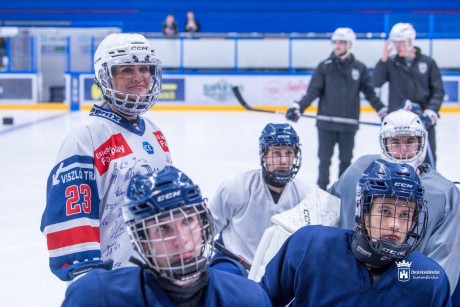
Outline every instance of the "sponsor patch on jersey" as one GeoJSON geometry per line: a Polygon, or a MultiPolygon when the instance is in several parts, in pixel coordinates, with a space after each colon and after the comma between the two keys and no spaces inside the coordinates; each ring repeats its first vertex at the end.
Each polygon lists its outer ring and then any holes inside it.
{"type": "Polygon", "coordinates": [[[357,80],[360,78],[360,73],[358,69],[352,69],[351,72],[352,79],[356,81],[357,80]]]}
{"type": "Polygon", "coordinates": [[[425,74],[426,73],[428,69],[427,64],[426,62],[420,62],[418,66],[419,72],[423,74],[425,74]]]}
{"type": "Polygon", "coordinates": [[[122,117],[113,112],[112,112],[108,110],[104,110],[104,109],[100,107],[94,106],[91,110],[89,116],[95,116],[105,118],[115,123],[120,124],[122,117]]]}
{"type": "Polygon", "coordinates": [[[166,139],[162,133],[161,131],[155,131],[157,132],[153,132],[153,133],[161,147],[164,152],[169,152],[169,148],[167,144],[166,139]]]}
{"type": "Polygon", "coordinates": [[[153,147],[149,142],[145,141],[143,143],[143,147],[146,152],[151,155],[154,154],[154,149],[153,147]]]}
{"type": "Polygon", "coordinates": [[[108,170],[111,161],[128,155],[132,153],[131,149],[124,138],[121,133],[113,135],[106,141],[97,148],[94,152],[94,160],[95,166],[98,171],[101,176],[108,170]]]}

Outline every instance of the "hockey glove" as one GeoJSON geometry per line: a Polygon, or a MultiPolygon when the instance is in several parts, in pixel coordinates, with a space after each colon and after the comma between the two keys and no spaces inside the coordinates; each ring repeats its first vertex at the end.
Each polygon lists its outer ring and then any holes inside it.
{"type": "Polygon", "coordinates": [[[439,117],[436,112],[430,109],[425,109],[420,117],[425,126],[426,129],[428,129],[436,125],[439,118],[439,117]]]}
{"type": "Polygon", "coordinates": [[[287,111],[285,115],[286,119],[295,122],[297,122],[301,115],[300,106],[298,103],[294,102],[291,106],[287,111]]]}
{"type": "Polygon", "coordinates": [[[380,119],[383,120],[383,119],[387,114],[388,116],[388,107],[384,107],[380,109],[377,113],[380,119]]]}
{"type": "Polygon", "coordinates": [[[411,112],[412,112],[420,116],[423,114],[423,110],[420,104],[416,103],[412,103],[411,112]]]}
{"type": "Polygon", "coordinates": [[[406,100],[403,105],[402,108],[403,109],[407,111],[412,111],[413,105],[413,104],[410,100],[406,100]]]}

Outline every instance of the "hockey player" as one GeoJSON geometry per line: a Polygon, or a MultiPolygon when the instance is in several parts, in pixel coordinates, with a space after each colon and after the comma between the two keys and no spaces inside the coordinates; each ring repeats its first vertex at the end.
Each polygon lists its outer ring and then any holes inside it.
{"type": "Polygon", "coordinates": [[[427,149],[427,132],[418,115],[401,109],[386,116],[381,124],[380,137],[381,155],[365,155],[356,160],[328,191],[341,199],[341,211],[338,226],[347,229],[354,229],[355,196],[352,192],[365,168],[372,162],[380,158],[390,162],[399,163],[407,163],[415,168],[425,189],[425,200],[427,200],[428,222],[426,235],[421,241],[417,249],[441,265],[449,278],[451,290],[455,289],[459,275],[460,251],[460,229],[458,225],[460,218],[460,192],[454,184],[432,168],[429,164],[423,163],[427,149]]]}
{"type": "Polygon", "coordinates": [[[376,64],[373,75],[373,82],[375,87],[380,88],[384,83],[389,82],[389,99],[388,101],[389,113],[401,108],[408,110],[414,110],[415,106],[421,110],[421,116],[427,119],[426,126],[428,133],[429,144],[434,161],[430,161],[435,169],[436,155],[436,149],[435,126],[438,120],[438,113],[442,104],[444,95],[443,83],[440,72],[435,61],[431,58],[421,53],[420,49],[413,44],[415,44],[416,32],[412,25],[408,23],[396,23],[390,31],[390,36],[385,45],[382,56],[378,63],[376,64]],[[395,56],[389,56],[394,46],[397,53],[395,56]]]}
{"type": "MultiPolygon", "coordinates": [[[[355,34],[351,28],[337,28],[333,34],[331,39],[334,46],[334,50],[328,59],[320,63],[313,73],[306,95],[297,103],[295,103],[287,110],[286,119],[297,122],[301,114],[318,98],[318,115],[341,117],[358,120],[360,113],[360,93],[362,92],[381,118],[387,113],[387,109],[375,94],[368,71],[365,65],[356,59],[351,52],[356,40],[355,34]]],[[[355,135],[359,125],[318,120],[316,124],[318,131],[318,143],[319,173],[317,185],[325,191],[330,181],[330,167],[335,145],[338,144],[339,154],[339,177],[352,162],[355,135]]]]}
{"type": "Polygon", "coordinates": [[[309,191],[307,187],[294,178],[299,170],[301,163],[301,145],[296,131],[288,124],[279,124],[269,123],[264,128],[259,139],[259,149],[261,169],[253,170],[240,174],[223,182],[218,188],[210,203],[209,207],[214,218],[217,233],[221,233],[220,241],[229,251],[251,264],[258,245],[266,228],[272,226],[271,217],[276,214],[292,208],[305,198],[309,191]]]}
{"type": "Polygon", "coordinates": [[[138,34],[110,34],[102,40],[95,53],[94,60],[95,82],[101,90],[105,101],[100,105],[94,105],[86,121],[68,135],[62,144],[55,167],[51,171],[47,184],[47,201],[41,223],[41,230],[46,237],[50,256],[50,268],[61,280],[68,281],[92,268],[102,266],[116,268],[127,265],[132,251],[132,247],[124,227],[120,212],[127,186],[131,177],[143,170],[143,165],[148,165],[156,171],[171,163],[170,152],[165,138],[162,132],[155,124],[141,116],[156,103],[161,87],[161,63],[155,56],[154,51],[146,38],[138,34]]]}
{"type": "Polygon", "coordinates": [[[245,278],[210,268],[206,265],[210,255],[213,238],[213,226],[211,217],[198,187],[182,172],[172,166],[167,166],[163,170],[147,175],[137,175],[133,177],[127,192],[128,203],[122,208],[122,215],[134,247],[146,265],[110,270],[94,269],[72,283],[67,290],[63,306],[223,306],[271,306],[267,295],[258,284],[245,278]]]}
{"type": "Polygon", "coordinates": [[[274,306],[284,306],[294,299],[292,306],[369,306],[377,304],[384,306],[450,306],[449,283],[444,271],[436,262],[414,250],[423,237],[427,221],[425,203],[423,196],[424,191],[419,178],[414,169],[409,164],[393,164],[380,159],[371,163],[363,173],[356,189],[356,218],[357,226],[354,231],[324,226],[311,226],[303,227],[291,236],[268,265],[261,284],[266,290],[274,306]]]}

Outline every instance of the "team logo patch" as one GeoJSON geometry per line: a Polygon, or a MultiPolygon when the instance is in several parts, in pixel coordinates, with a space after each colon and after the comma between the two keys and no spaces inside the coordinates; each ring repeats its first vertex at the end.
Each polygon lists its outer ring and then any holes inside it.
{"type": "Polygon", "coordinates": [[[169,148],[167,144],[166,139],[162,133],[161,131],[155,131],[157,132],[153,132],[153,133],[161,147],[164,152],[169,152],[169,148]]]}
{"type": "Polygon", "coordinates": [[[101,145],[94,151],[94,160],[95,166],[98,171],[101,176],[108,170],[111,161],[128,155],[132,153],[131,149],[124,138],[120,132],[119,134],[113,135],[106,141],[101,145]]]}
{"type": "Polygon", "coordinates": [[[351,72],[352,79],[356,81],[357,80],[360,78],[360,73],[358,69],[352,69],[351,72]]]}
{"type": "Polygon", "coordinates": [[[427,67],[427,63],[425,62],[420,62],[418,66],[419,72],[423,74],[425,74],[426,73],[428,68],[427,67]]]}
{"type": "Polygon", "coordinates": [[[402,282],[406,282],[410,280],[411,278],[411,274],[410,269],[412,262],[406,262],[404,259],[403,261],[397,262],[396,262],[398,269],[398,280],[402,282]]]}
{"type": "Polygon", "coordinates": [[[146,141],[143,142],[143,147],[146,152],[151,155],[152,154],[154,154],[154,149],[152,145],[146,141]]]}

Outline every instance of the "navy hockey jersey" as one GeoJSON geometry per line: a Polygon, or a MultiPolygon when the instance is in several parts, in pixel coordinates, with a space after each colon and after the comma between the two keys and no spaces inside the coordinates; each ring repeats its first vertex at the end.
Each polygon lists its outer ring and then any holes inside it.
{"type": "Polygon", "coordinates": [[[356,259],[350,248],[354,232],[333,227],[317,226],[306,226],[294,233],[285,243],[277,254],[267,266],[265,275],[262,277],[261,284],[266,290],[274,306],[284,306],[294,298],[293,306],[405,306],[450,306],[449,283],[443,268],[429,258],[418,252],[414,252],[404,260],[404,264],[397,262],[391,265],[381,276],[378,280],[372,283],[366,265],[356,259]]]}
{"type": "MultiPolygon", "coordinates": [[[[155,284],[155,280],[148,270],[137,267],[132,267],[109,271],[98,269],[94,269],[71,284],[67,290],[65,299],[62,306],[83,307],[100,307],[105,306],[109,307],[124,306],[136,307],[145,306],[159,306],[166,307],[175,306],[162,289],[155,284]]],[[[208,284],[198,306],[246,306],[250,307],[257,306],[271,306],[265,291],[255,282],[240,276],[209,268],[209,275],[208,284]]]]}

